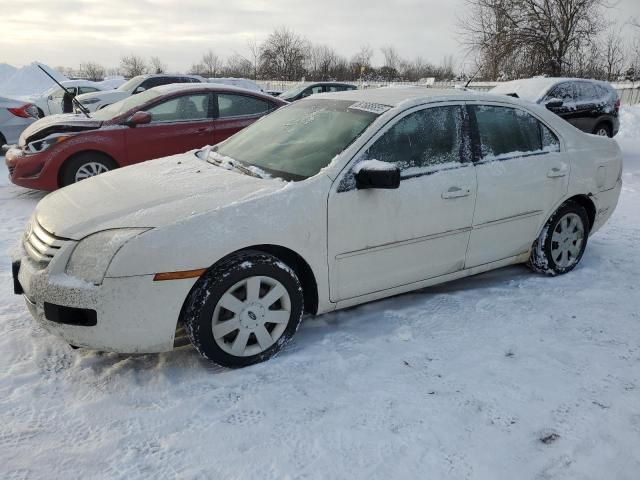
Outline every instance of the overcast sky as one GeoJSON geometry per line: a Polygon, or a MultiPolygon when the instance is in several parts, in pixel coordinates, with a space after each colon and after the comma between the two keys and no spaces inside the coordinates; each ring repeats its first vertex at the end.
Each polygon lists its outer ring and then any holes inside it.
{"type": "MultiPolygon", "coordinates": [[[[394,45],[403,57],[421,56],[434,63],[439,63],[445,55],[455,55],[457,68],[464,59],[464,54],[456,39],[456,16],[463,14],[464,0],[326,0],[314,2],[294,0],[2,0],[2,26],[0,30],[0,61],[19,66],[38,60],[52,66],[78,67],[81,62],[89,60],[108,66],[117,66],[122,55],[133,53],[147,57],[158,56],[174,71],[187,70],[209,47],[224,58],[234,53],[247,54],[246,42],[255,37],[259,42],[277,27],[286,25],[315,43],[327,44],[349,58],[364,44],[369,44],[375,51],[374,63],[382,63],[379,47],[389,44],[394,45]]],[[[640,19],[640,0],[618,0],[618,6],[607,13],[621,23],[635,16],[640,19]]],[[[627,27],[627,34],[631,35],[632,27],[627,27]]]]}

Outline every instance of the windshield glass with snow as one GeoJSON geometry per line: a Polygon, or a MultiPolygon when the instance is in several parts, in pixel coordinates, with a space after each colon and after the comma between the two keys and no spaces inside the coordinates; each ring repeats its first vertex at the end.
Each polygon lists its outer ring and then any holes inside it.
{"type": "Polygon", "coordinates": [[[313,176],[330,163],[333,158],[353,142],[374,120],[379,114],[369,111],[352,108],[354,101],[318,100],[304,100],[276,111],[243,130],[218,146],[217,152],[249,166],[254,166],[287,180],[300,180],[313,176]]]}
{"type": "Polygon", "coordinates": [[[100,120],[110,120],[127,111],[143,104],[156,97],[162,95],[159,91],[149,90],[127,98],[118,102],[112,104],[91,114],[91,117],[100,120]]]}
{"type": "Polygon", "coordinates": [[[308,85],[303,84],[298,86],[297,86],[290,89],[282,93],[279,97],[286,100],[290,98],[292,98],[296,96],[304,90],[307,86],[308,85]]]}
{"type": "Polygon", "coordinates": [[[132,78],[117,88],[118,91],[127,92],[131,92],[139,85],[140,81],[143,77],[144,76],[137,76],[132,78]]]}

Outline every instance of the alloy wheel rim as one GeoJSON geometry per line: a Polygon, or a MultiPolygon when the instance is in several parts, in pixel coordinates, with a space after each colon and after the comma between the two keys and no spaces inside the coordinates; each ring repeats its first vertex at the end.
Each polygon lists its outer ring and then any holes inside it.
{"type": "Polygon", "coordinates": [[[228,354],[239,357],[247,357],[264,352],[278,341],[286,330],[291,314],[291,299],[286,289],[278,280],[264,276],[252,276],[239,281],[227,290],[219,299],[212,316],[212,331],[214,340],[219,347],[228,354]]]}
{"type": "Polygon", "coordinates": [[[596,134],[599,136],[607,136],[608,138],[608,133],[606,129],[602,128],[598,130],[596,134]]]}
{"type": "Polygon", "coordinates": [[[561,268],[567,268],[576,264],[580,254],[584,240],[585,229],[581,217],[574,213],[568,213],[559,220],[554,229],[552,234],[551,253],[553,259],[557,266],[561,268]]]}
{"type": "Polygon", "coordinates": [[[109,170],[104,164],[97,162],[89,162],[82,165],[77,171],[75,177],[75,182],[78,182],[87,178],[108,172],[109,170]]]}

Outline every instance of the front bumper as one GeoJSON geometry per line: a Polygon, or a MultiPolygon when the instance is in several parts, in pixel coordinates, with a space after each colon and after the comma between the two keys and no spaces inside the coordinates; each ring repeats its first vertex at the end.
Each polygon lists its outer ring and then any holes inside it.
{"type": "Polygon", "coordinates": [[[22,291],[31,315],[48,331],[61,337],[71,345],[103,351],[126,353],[147,353],[167,351],[173,348],[176,326],[182,305],[195,280],[190,279],[160,282],[153,282],[153,275],[110,278],[106,277],[101,285],[96,286],[62,273],[51,274],[49,265],[44,269],[23,252],[13,262],[14,280],[17,294],[22,291]],[[72,318],[64,318],[64,314],[77,310],[87,313],[95,312],[95,325],[88,322],[80,324],[72,318]]]}
{"type": "Polygon", "coordinates": [[[6,151],[5,160],[9,173],[9,179],[17,185],[27,188],[49,191],[52,191],[58,188],[57,173],[49,171],[48,166],[50,155],[46,152],[30,154],[26,154],[14,145],[6,151]]]}

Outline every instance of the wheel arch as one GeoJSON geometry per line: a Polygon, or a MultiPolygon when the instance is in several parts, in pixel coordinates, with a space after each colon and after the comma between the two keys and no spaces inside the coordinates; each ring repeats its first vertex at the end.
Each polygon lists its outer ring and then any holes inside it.
{"type": "Polygon", "coordinates": [[[122,165],[111,155],[101,150],[95,149],[87,149],[85,150],[77,151],[67,157],[61,164],[57,174],[57,179],[58,187],[62,187],[62,176],[65,169],[70,162],[77,157],[88,153],[91,154],[96,154],[104,157],[108,159],[114,163],[116,167],[114,168],[120,168],[122,165]]]}
{"type": "Polygon", "coordinates": [[[231,256],[247,250],[257,251],[273,255],[293,269],[302,284],[304,299],[304,312],[315,314],[318,308],[318,290],[316,278],[308,262],[298,253],[286,247],[272,244],[260,244],[243,248],[233,252],[219,261],[221,261],[231,256]]]}
{"type": "Polygon", "coordinates": [[[567,202],[572,201],[582,206],[587,212],[588,217],[589,221],[589,232],[592,229],[595,222],[596,212],[596,207],[592,199],[588,195],[580,194],[581,195],[576,195],[565,200],[563,204],[567,202]]]}

